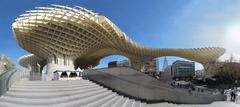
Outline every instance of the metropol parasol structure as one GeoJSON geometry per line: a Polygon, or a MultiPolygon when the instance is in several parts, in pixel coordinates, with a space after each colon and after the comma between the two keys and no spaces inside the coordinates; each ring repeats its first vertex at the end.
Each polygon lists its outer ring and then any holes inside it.
{"type": "Polygon", "coordinates": [[[78,6],[70,7],[59,5],[52,5],[48,7],[37,7],[33,10],[27,11],[14,21],[12,27],[16,40],[20,46],[31,54],[20,57],[19,64],[27,68],[32,72],[40,70],[46,65],[49,77],[52,78],[54,70],[73,70],[78,68],[85,69],[91,66],[97,66],[102,58],[111,55],[122,55],[128,57],[133,68],[140,70],[145,63],[145,62],[154,58],[165,56],[177,56],[201,63],[204,66],[211,62],[216,61],[219,57],[225,53],[225,49],[218,47],[180,49],[166,48],[147,48],[138,44],[132,40],[112,22],[106,17],[78,6]]]}

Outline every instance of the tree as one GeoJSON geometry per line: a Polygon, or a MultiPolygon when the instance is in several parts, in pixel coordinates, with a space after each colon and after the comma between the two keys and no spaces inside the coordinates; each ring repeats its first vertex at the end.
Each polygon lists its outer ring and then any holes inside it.
{"type": "Polygon", "coordinates": [[[216,77],[218,77],[218,81],[225,84],[232,84],[236,81],[234,80],[240,80],[240,63],[237,63],[233,55],[231,54],[230,58],[223,63],[222,62],[221,66],[219,66],[215,69],[217,70],[216,77]]]}

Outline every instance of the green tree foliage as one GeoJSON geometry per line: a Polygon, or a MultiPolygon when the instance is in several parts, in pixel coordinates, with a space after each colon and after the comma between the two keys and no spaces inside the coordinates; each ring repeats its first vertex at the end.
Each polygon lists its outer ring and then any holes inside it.
{"type": "Polygon", "coordinates": [[[238,64],[236,61],[234,57],[233,56],[232,54],[229,59],[230,60],[227,60],[219,66],[216,68],[217,72],[216,75],[218,78],[219,82],[230,84],[233,84],[237,81],[235,80],[240,80],[240,61],[238,64]]]}
{"type": "Polygon", "coordinates": [[[231,62],[227,62],[225,63],[224,63],[220,66],[218,66],[216,76],[218,77],[219,81],[223,82],[224,83],[234,83],[236,79],[237,80],[240,80],[240,63],[231,62]]]}

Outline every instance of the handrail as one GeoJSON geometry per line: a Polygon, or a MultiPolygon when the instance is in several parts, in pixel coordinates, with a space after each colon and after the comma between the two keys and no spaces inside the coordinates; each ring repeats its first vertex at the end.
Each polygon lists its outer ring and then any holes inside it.
{"type": "Polygon", "coordinates": [[[0,79],[1,77],[2,76],[8,72],[15,69],[11,69],[11,70],[5,71],[4,72],[0,74],[0,79]]]}
{"type": "Polygon", "coordinates": [[[16,68],[15,71],[11,73],[9,77],[7,79],[6,83],[7,91],[8,91],[10,87],[9,86],[9,82],[11,78],[18,70],[16,68]]]}
{"type": "Polygon", "coordinates": [[[8,91],[10,87],[15,81],[20,80],[20,74],[17,74],[21,72],[17,69],[11,69],[13,70],[6,71],[0,75],[0,96],[6,93],[6,91],[8,91]]]}

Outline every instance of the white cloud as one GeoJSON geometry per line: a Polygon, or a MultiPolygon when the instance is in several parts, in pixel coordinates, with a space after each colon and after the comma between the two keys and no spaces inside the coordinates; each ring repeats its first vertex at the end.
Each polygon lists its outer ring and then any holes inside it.
{"type": "Polygon", "coordinates": [[[226,60],[224,59],[229,58],[230,54],[233,54],[236,59],[239,60],[240,58],[240,1],[221,1],[221,2],[216,0],[206,1],[195,0],[187,6],[186,7],[179,15],[180,16],[176,18],[176,24],[179,25],[184,26],[183,28],[189,29],[187,34],[191,34],[192,37],[193,35],[193,40],[200,46],[215,46],[224,47],[226,50],[226,54],[221,57],[221,60],[226,60]]]}

